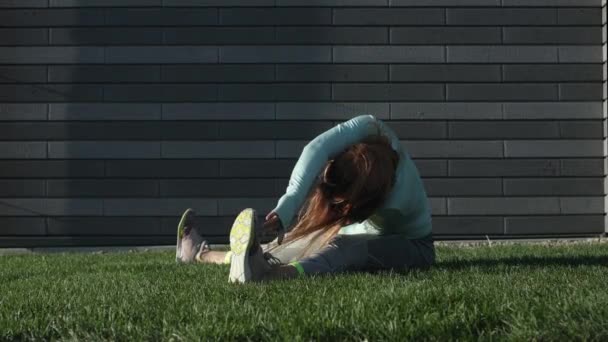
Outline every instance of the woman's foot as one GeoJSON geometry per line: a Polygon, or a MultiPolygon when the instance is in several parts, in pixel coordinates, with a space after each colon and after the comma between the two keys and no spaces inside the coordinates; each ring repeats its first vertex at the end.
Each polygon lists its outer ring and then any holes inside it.
{"type": "Polygon", "coordinates": [[[195,228],[195,211],[191,209],[187,209],[182,215],[177,227],[176,258],[176,263],[191,263],[196,261],[196,255],[208,248],[208,245],[198,233],[195,228]]]}
{"type": "Polygon", "coordinates": [[[265,257],[262,249],[257,239],[256,234],[257,218],[255,209],[247,208],[240,213],[235,220],[230,233],[230,244],[232,255],[231,257],[229,281],[233,283],[237,282],[242,283],[251,281],[262,280],[263,276],[269,271],[270,267],[265,257]]]}

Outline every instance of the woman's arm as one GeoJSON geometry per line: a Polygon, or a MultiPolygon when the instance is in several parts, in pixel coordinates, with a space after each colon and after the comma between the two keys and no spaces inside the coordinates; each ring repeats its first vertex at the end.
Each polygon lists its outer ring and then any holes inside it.
{"type": "Polygon", "coordinates": [[[401,147],[398,139],[390,129],[372,115],[360,115],[336,126],[319,135],[305,146],[292,172],[285,194],[280,198],[276,207],[271,211],[277,214],[285,230],[289,230],[294,216],[300,208],[314,183],[317,176],[329,160],[343,150],[370,135],[376,135],[383,134],[389,137],[394,150],[400,151],[401,147]]]}

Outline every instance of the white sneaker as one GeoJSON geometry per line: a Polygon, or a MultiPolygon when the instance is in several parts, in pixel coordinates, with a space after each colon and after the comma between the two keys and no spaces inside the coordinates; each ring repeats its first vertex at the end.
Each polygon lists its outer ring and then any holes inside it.
{"type": "Polygon", "coordinates": [[[269,271],[270,267],[265,257],[262,249],[256,237],[257,216],[255,210],[251,208],[247,208],[240,213],[235,220],[230,233],[230,245],[232,254],[231,258],[229,280],[232,283],[242,283],[261,279],[265,272],[269,271]]]}
{"type": "Polygon", "coordinates": [[[195,227],[195,219],[196,215],[194,210],[188,208],[182,215],[179,223],[177,227],[176,258],[177,263],[193,263],[197,254],[206,248],[208,248],[206,241],[199,235],[195,227]]]}

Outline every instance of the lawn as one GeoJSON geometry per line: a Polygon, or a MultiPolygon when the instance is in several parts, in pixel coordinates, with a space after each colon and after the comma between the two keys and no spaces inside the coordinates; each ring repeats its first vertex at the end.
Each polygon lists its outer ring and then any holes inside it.
{"type": "Polygon", "coordinates": [[[405,340],[481,339],[486,340],[608,340],[608,243],[586,243],[561,245],[519,244],[468,247],[438,246],[438,264],[429,271],[414,271],[407,274],[351,274],[258,284],[233,285],[227,283],[228,267],[218,265],[176,265],[171,252],[147,252],[88,254],[61,254],[0,256],[0,340],[47,339],[76,340],[193,340],[243,339],[262,340],[405,340]]]}

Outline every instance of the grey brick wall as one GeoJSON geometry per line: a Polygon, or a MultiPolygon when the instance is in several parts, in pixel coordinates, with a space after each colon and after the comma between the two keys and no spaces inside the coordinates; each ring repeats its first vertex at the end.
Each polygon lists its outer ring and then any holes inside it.
{"type": "Polygon", "coordinates": [[[599,0],[187,0],[0,0],[0,246],[139,244],[172,244],[178,215],[188,206],[198,210],[203,231],[214,242],[225,242],[234,215],[246,207],[255,207],[264,216],[284,191],[292,168],[304,145],[319,133],[359,114],[374,114],[394,129],[415,160],[430,196],[436,238],[599,234],[605,231],[606,57],[606,5],[599,0]]]}

